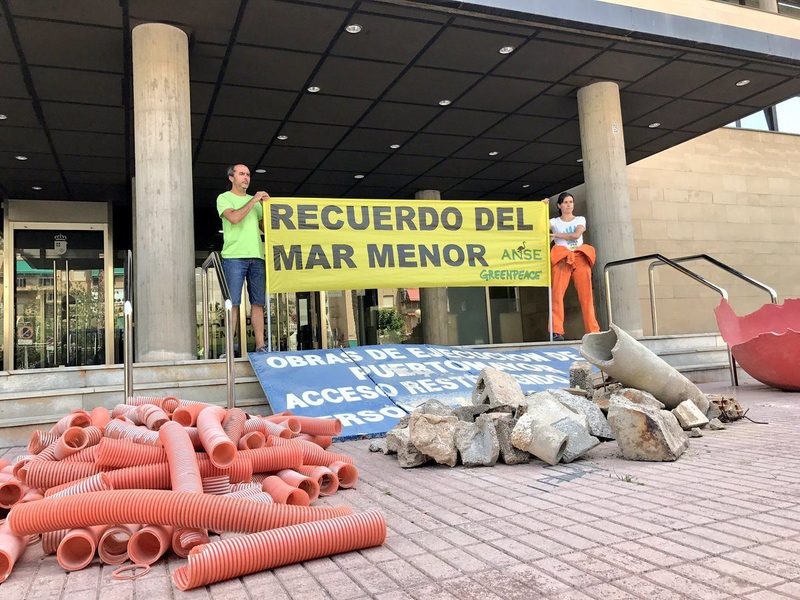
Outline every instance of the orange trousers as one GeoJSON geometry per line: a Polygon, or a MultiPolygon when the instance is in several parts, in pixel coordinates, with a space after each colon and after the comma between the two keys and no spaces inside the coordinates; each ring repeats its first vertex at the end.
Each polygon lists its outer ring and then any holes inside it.
{"type": "Polygon", "coordinates": [[[594,260],[594,248],[585,244],[572,252],[561,246],[554,246],[551,252],[552,278],[551,286],[552,292],[553,333],[564,335],[564,296],[571,278],[576,289],[582,313],[585,332],[599,332],[600,328],[596,318],[592,292],[591,271],[594,260]]]}

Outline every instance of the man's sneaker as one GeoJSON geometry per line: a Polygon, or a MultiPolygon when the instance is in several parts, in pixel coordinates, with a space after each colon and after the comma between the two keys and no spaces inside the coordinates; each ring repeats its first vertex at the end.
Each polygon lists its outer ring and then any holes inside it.
{"type": "Polygon", "coordinates": [[[565,338],[563,334],[553,334],[552,339],[553,337],[553,341],[565,341],[565,338]]]}
{"type": "Polygon", "coordinates": [[[259,353],[268,353],[269,351],[268,347],[265,345],[258,348],[256,348],[254,352],[259,353]]]}

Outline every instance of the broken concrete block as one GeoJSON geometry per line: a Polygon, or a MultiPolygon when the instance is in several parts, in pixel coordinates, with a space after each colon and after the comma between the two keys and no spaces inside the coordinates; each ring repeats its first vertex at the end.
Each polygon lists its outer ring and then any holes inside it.
{"type": "Polygon", "coordinates": [[[722,414],[717,416],[723,421],[733,421],[742,418],[745,412],[743,408],[736,398],[715,394],[709,394],[708,397],[709,401],[717,407],[722,414]]]}
{"type": "Polygon", "coordinates": [[[461,406],[454,408],[454,414],[460,421],[473,422],[477,416],[490,410],[490,405],[486,404],[482,404],[480,405],[461,406]]]}
{"type": "Polygon", "coordinates": [[[672,412],[676,417],[679,423],[685,431],[694,427],[702,427],[709,423],[708,419],[692,401],[688,400],[679,404],[672,412]]]}
{"type": "Polygon", "coordinates": [[[511,435],[516,422],[512,416],[501,413],[492,413],[492,417],[495,418],[494,422],[499,445],[500,460],[504,463],[510,465],[527,463],[530,459],[530,454],[526,451],[520,450],[513,446],[511,442],[511,435]]]}
{"type": "Polygon", "coordinates": [[[692,438],[696,438],[703,437],[702,431],[698,427],[694,427],[690,429],[688,433],[688,437],[692,438]]]}
{"type": "Polygon", "coordinates": [[[410,441],[409,427],[399,428],[395,427],[387,433],[386,439],[388,451],[397,453],[399,465],[403,468],[410,468],[422,465],[429,461],[429,457],[418,450],[410,441]]]}
{"type": "Polygon", "coordinates": [[[718,418],[714,418],[709,421],[709,428],[712,430],[722,430],[726,429],[726,427],[718,418]]]}
{"type": "Polygon", "coordinates": [[[562,420],[552,423],[552,427],[567,434],[567,444],[562,455],[561,462],[566,463],[572,462],[600,443],[599,439],[591,435],[587,429],[581,426],[572,419],[562,419],[562,420]]]}
{"type": "Polygon", "coordinates": [[[675,461],[688,447],[688,438],[681,428],[676,417],[670,411],[660,410],[652,407],[634,404],[621,395],[614,395],[609,406],[608,420],[624,458],[631,460],[652,461],[675,461]]]}
{"type": "Polygon", "coordinates": [[[525,414],[532,416],[538,425],[547,425],[564,418],[571,418],[584,428],[589,429],[588,421],[585,415],[560,402],[555,395],[547,391],[532,394],[526,397],[528,407],[525,414]]]}
{"type": "Polygon", "coordinates": [[[563,390],[550,390],[550,393],[556,397],[560,402],[574,411],[582,414],[586,416],[588,423],[588,430],[591,435],[599,438],[608,439],[614,439],[613,434],[606,418],[600,409],[595,403],[588,400],[586,398],[574,395],[563,390]]]}
{"type": "Polygon", "coordinates": [[[474,423],[458,422],[455,437],[455,444],[461,456],[461,461],[465,467],[486,466],[493,466],[497,461],[500,449],[498,439],[493,420],[487,415],[478,416],[474,423]]]}
{"type": "Polygon", "coordinates": [[[507,404],[515,407],[525,402],[525,397],[519,384],[511,375],[493,368],[484,368],[480,373],[472,394],[472,403],[476,405],[481,404],[507,404]]]}
{"type": "Polygon", "coordinates": [[[379,452],[383,454],[389,454],[389,452],[385,438],[378,439],[374,439],[370,442],[369,449],[370,452],[379,452]]]}
{"type": "Polygon", "coordinates": [[[591,397],[594,391],[593,377],[592,372],[592,366],[586,361],[576,361],[571,364],[569,371],[570,387],[582,389],[591,397]]]}
{"type": "Polygon", "coordinates": [[[648,392],[634,388],[622,388],[616,393],[619,393],[632,403],[655,408],[660,410],[665,409],[665,405],[648,392]]]}
{"type": "Polygon", "coordinates": [[[454,439],[457,423],[461,422],[454,416],[443,416],[414,412],[409,423],[409,434],[410,442],[422,453],[431,458],[440,464],[444,464],[452,467],[456,465],[458,457],[454,439]]]}
{"type": "Polygon", "coordinates": [[[710,420],[720,417],[722,412],[715,402],[709,402],[709,408],[705,416],[710,420]]]}
{"type": "Polygon", "coordinates": [[[429,399],[414,409],[415,414],[417,412],[426,414],[442,416],[455,416],[455,412],[454,409],[435,399],[429,399]]]}
{"type": "Polygon", "coordinates": [[[528,452],[543,461],[551,465],[557,464],[562,458],[567,448],[569,435],[567,433],[551,425],[543,425],[539,426],[534,426],[531,435],[531,444],[529,447],[528,452]]]}

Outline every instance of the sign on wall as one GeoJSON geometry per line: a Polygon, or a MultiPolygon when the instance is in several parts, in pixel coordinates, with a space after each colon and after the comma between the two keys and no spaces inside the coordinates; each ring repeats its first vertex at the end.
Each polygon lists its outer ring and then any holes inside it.
{"type": "Polygon", "coordinates": [[[265,207],[264,222],[269,292],[288,292],[390,287],[534,286],[547,287],[550,283],[548,206],[542,202],[496,202],[396,200],[356,200],[297,198],[272,198],[265,207]]]}
{"type": "Polygon", "coordinates": [[[470,404],[473,389],[481,369],[492,367],[513,375],[526,394],[547,389],[569,387],[569,365],[581,358],[577,349],[569,346],[503,351],[428,345],[398,345],[290,352],[250,353],[249,358],[274,412],[288,410],[298,415],[339,418],[343,424],[342,438],[379,435],[391,429],[400,418],[427,400],[433,398],[452,406],[470,404]]]}

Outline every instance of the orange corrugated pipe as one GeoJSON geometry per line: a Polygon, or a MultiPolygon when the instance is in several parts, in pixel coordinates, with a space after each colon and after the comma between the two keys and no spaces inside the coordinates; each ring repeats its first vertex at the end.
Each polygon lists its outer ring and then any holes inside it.
{"type": "Polygon", "coordinates": [[[60,489],[56,488],[49,488],[44,496],[48,497],[61,497],[92,492],[113,490],[114,488],[108,473],[100,473],[75,482],[71,482],[60,489]]]}
{"type": "Polygon", "coordinates": [[[312,435],[306,433],[302,433],[295,436],[299,439],[305,440],[313,443],[317,445],[323,449],[327,449],[331,445],[333,440],[332,436],[312,435]]]}
{"type": "Polygon", "coordinates": [[[182,591],[256,572],[302,561],[378,546],[385,541],[387,530],[383,515],[377,511],[367,511],[360,514],[280,528],[276,530],[229,538],[197,548],[188,556],[188,564],[175,570],[172,576],[174,584],[182,591]]]}
{"type": "Polygon", "coordinates": [[[330,464],[328,468],[329,468],[335,473],[338,478],[340,488],[354,488],[359,478],[359,474],[358,470],[354,464],[346,463],[339,461],[330,464]]]}
{"type": "Polygon", "coordinates": [[[180,400],[174,396],[166,396],[161,404],[164,411],[171,415],[180,405],[180,400]]]}
{"type": "Polygon", "coordinates": [[[309,507],[278,505],[257,505],[238,499],[212,495],[160,490],[116,490],[57,498],[46,498],[37,502],[19,504],[8,514],[7,521],[14,535],[25,535],[50,531],[114,523],[134,523],[148,522],[152,524],[202,528],[220,532],[239,532],[246,533],[265,530],[305,521],[327,519],[352,513],[350,507],[309,507]]]}
{"type": "Polygon", "coordinates": [[[66,462],[95,462],[96,460],[98,445],[91,445],[78,452],[63,459],[66,462]]]}
{"type": "Polygon", "coordinates": [[[92,463],[69,462],[59,461],[35,461],[27,464],[27,472],[25,476],[25,483],[34,488],[47,489],[65,483],[88,477],[101,472],[101,468],[92,463]]]}
{"type": "Polygon", "coordinates": [[[159,445],[159,440],[157,432],[138,427],[117,419],[112,419],[106,427],[104,433],[107,438],[127,439],[136,443],[148,445],[159,445]]]}
{"type": "Polygon", "coordinates": [[[172,412],[172,420],[185,427],[194,426],[196,425],[198,415],[205,408],[213,405],[201,403],[184,406],[179,406],[172,412]]]}
{"type": "Polygon", "coordinates": [[[44,497],[43,493],[38,489],[29,488],[24,494],[19,503],[31,502],[43,499],[44,497]]]}
{"type": "Polygon", "coordinates": [[[166,398],[158,396],[151,397],[147,396],[131,396],[127,398],[125,404],[134,406],[138,406],[144,404],[152,404],[157,406],[162,407],[164,402],[166,398]]]}
{"type": "Polygon", "coordinates": [[[32,434],[27,446],[27,450],[29,454],[38,454],[51,444],[57,440],[60,435],[54,432],[46,432],[38,430],[35,430],[32,434]]]}
{"type": "Polygon", "coordinates": [[[301,429],[300,421],[293,415],[281,413],[280,414],[261,417],[265,420],[274,424],[279,424],[285,426],[293,433],[300,433],[301,429]]]}
{"type": "Polygon", "coordinates": [[[70,529],[64,529],[48,532],[43,532],[41,535],[42,550],[45,555],[51,555],[55,554],[62,539],[69,533],[70,529]]]}
{"type": "Polygon", "coordinates": [[[103,438],[98,446],[96,461],[97,466],[120,468],[166,462],[168,458],[163,447],[157,446],[138,444],[126,439],[103,438]]]}
{"type": "MultiPolygon", "coordinates": [[[[114,470],[107,473],[115,489],[169,489],[171,484],[169,466],[166,462],[114,470]]],[[[235,482],[248,481],[252,478],[252,467],[250,461],[242,457],[237,457],[230,469],[217,469],[208,458],[197,454],[197,461],[200,472],[202,478],[222,476],[228,476],[230,480],[235,482]]]]}
{"type": "Polygon", "coordinates": [[[300,424],[300,432],[312,435],[331,436],[337,436],[342,434],[342,422],[335,418],[320,418],[300,416],[293,417],[286,417],[286,419],[294,419],[300,424]]]}
{"type": "Polygon", "coordinates": [[[162,425],[170,420],[168,415],[158,406],[150,404],[137,406],[137,414],[141,422],[149,429],[154,431],[158,431],[162,425]]]}
{"type": "Polygon", "coordinates": [[[79,528],[70,530],[61,540],[56,551],[57,562],[65,571],[74,571],[83,569],[91,563],[95,554],[98,540],[107,526],[96,526],[88,528],[79,528]]]}
{"type": "MultiPolygon", "coordinates": [[[[293,469],[303,464],[303,449],[296,444],[278,447],[266,447],[253,450],[244,450],[238,453],[252,463],[252,473],[264,473],[273,472],[284,469],[293,469]]],[[[248,481],[253,478],[251,477],[246,480],[248,481]]]]}
{"type": "Polygon", "coordinates": [[[103,563],[111,565],[118,565],[124,563],[128,558],[128,543],[132,534],[140,528],[140,525],[112,525],[106,529],[100,538],[97,545],[98,556],[103,563]]]}
{"type": "Polygon", "coordinates": [[[20,481],[12,478],[0,484],[0,508],[8,509],[12,507],[20,501],[27,490],[27,487],[20,481]]]}
{"type": "Polygon", "coordinates": [[[138,410],[139,406],[147,406],[145,405],[137,405],[117,404],[112,410],[110,414],[112,418],[112,420],[120,417],[124,417],[131,421],[137,426],[144,425],[138,410]]]}
{"type": "Polygon", "coordinates": [[[230,477],[229,475],[220,475],[222,476],[206,477],[201,479],[203,488],[203,493],[217,495],[229,493],[231,488],[230,477]]]}
{"type": "Polygon", "coordinates": [[[203,493],[203,486],[196,455],[190,439],[183,427],[174,422],[167,422],[159,429],[159,435],[169,466],[172,490],[180,491],[203,493]]]}
{"type": "MultiPolygon", "coordinates": [[[[196,453],[198,464],[200,469],[201,477],[210,477],[222,475],[228,475],[232,483],[238,483],[252,480],[253,470],[252,460],[247,457],[238,455],[229,468],[221,469],[216,467],[211,461],[209,457],[200,453],[196,453]]],[[[263,449],[259,449],[248,452],[259,452],[263,449]]]]}
{"type": "Polygon", "coordinates": [[[28,536],[22,536],[14,534],[9,528],[7,522],[0,524],[0,583],[4,582],[11,573],[16,562],[23,554],[28,544],[28,536]]]}
{"type": "Polygon", "coordinates": [[[322,449],[317,445],[307,441],[299,439],[284,440],[273,436],[271,439],[273,445],[277,447],[296,446],[300,447],[302,452],[302,460],[304,465],[316,465],[327,466],[333,462],[339,461],[347,463],[354,463],[353,458],[349,456],[335,453],[322,449]]]}
{"type": "Polygon", "coordinates": [[[317,500],[320,494],[320,485],[317,479],[308,476],[292,469],[286,469],[277,472],[277,476],[290,485],[306,492],[311,503],[317,500]]]}
{"type": "Polygon", "coordinates": [[[236,497],[263,504],[274,504],[274,499],[266,492],[261,491],[257,491],[254,493],[249,493],[245,495],[241,492],[232,493],[227,496],[231,497],[236,497]]]}
{"type": "Polygon", "coordinates": [[[297,469],[300,473],[317,481],[319,487],[320,495],[325,496],[334,494],[339,489],[339,480],[337,475],[329,468],[325,466],[304,466],[297,469]]]}
{"type": "Polygon", "coordinates": [[[50,430],[51,433],[55,433],[60,436],[68,428],[72,426],[85,427],[91,425],[91,417],[85,410],[78,409],[61,418],[50,430]]]}
{"type": "Polygon", "coordinates": [[[205,529],[187,528],[174,528],[171,540],[171,546],[174,553],[181,558],[186,558],[193,547],[208,543],[210,542],[208,533],[205,529]]]}
{"type": "Polygon", "coordinates": [[[244,431],[248,433],[257,431],[260,432],[266,436],[271,435],[288,439],[294,435],[291,430],[281,424],[276,424],[259,417],[254,417],[249,419],[245,422],[244,431]]]}
{"type": "Polygon", "coordinates": [[[251,431],[253,432],[246,433],[239,438],[238,447],[239,450],[249,450],[261,448],[265,446],[266,438],[263,432],[257,431],[251,431]]]}
{"type": "Polygon", "coordinates": [[[61,460],[87,447],[89,441],[89,437],[83,428],[77,427],[69,427],[54,445],[54,456],[56,460],[61,460]]]}
{"type": "Polygon", "coordinates": [[[270,476],[265,479],[262,484],[263,491],[269,494],[276,503],[283,504],[308,507],[310,503],[309,495],[303,490],[291,485],[279,477],[275,476],[270,476]]]}
{"type": "Polygon", "coordinates": [[[93,426],[98,427],[102,431],[111,419],[111,415],[107,408],[103,406],[99,406],[92,409],[90,413],[91,422],[93,426]]]}
{"type": "Polygon", "coordinates": [[[239,441],[242,436],[245,423],[247,419],[246,413],[241,408],[232,408],[227,410],[227,413],[222,423],[223,429],[231,441],[238,446],[239,441]]]}
{"type": "Polygon", "coordinates": [[[203,409],[198,416],[197,421],[198,432],[202,444],[214,466],[224,468],[231,466],[238,452],[236,445],[228,437],[222,427],[222,423],[226,415],[226,411],[220,407],[212,406],[203,409]]]}
{"type": "Polygon", "coordinates": [[[131,537],[128,543],[128,554],[131,561],[135,564],[150,565],[157,561],[172,545],[172,541],[173,527],[160,525],[147,525],[135,532],[131,537]]]}

